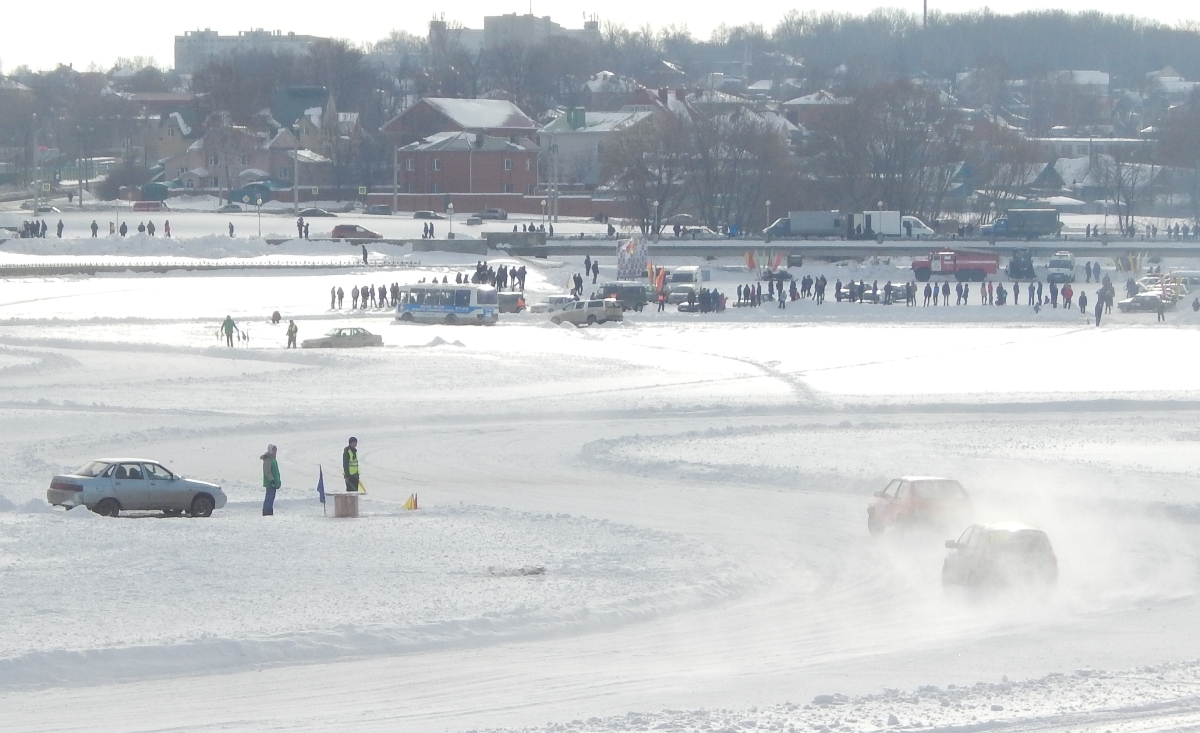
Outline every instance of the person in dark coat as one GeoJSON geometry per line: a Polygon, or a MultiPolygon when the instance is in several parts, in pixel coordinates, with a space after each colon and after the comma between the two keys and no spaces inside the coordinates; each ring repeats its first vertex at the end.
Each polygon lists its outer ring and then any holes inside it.
{"type": "Polygon", "coordinates": [[[1094,310],[1095,322],[1095,326],[1099,327],[1100,326],[1104,308],[1104,297],[1098,297],[1094,310]]]}
{"type": "Polygon", "coordinates": [[[360,479],[357,448],[358,440],[354,437],[350,437],[346,448],[344,448],[342,460],[344,477],[345,479],[347,492],[360,492],[360,479]]]}
{"type": "Polygon", "coordinates": [[[263,484],[265,491],[264,501],[262,511],[262,516],[273,516],[273,505],[277,490],[281,487],[281,482],[277,458],[277,447],[273,444],[267,446],[267,451],[260,457],[263,463],[263,484]]]}

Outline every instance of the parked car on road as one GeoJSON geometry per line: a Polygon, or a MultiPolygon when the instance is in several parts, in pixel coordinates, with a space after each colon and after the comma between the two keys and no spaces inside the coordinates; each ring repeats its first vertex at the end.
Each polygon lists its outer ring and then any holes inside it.
{"type": "Polygon", "coordinates": [[[227,203],[218,208],[217,213],[238,213],[244,211],[240,205],[233,203],[227,203]]]}
{"type": "Polygon", "coordinates": [[[488,208],[471,215],[486,220],[507,220],[508,216],[507,212],[505,210],[497,208],[488,208]]]}
{"type": "Polygon", "coordinates": [[[68,473],[53,476],[46,498],[50,504],[70,509],[81,506],[105,516],[116,517],[123,511],[161,511],[169,515],[179,515],[186,511],[193,517],[209,517],[214,510],[225,506],[227,498],[220,485],[184,478],[167,469],[160,462],[139,458],[109,458],[94,460],[68,473]]]}
{"type": "Polygon", "coordinates": [[[314,207],[312,208],[306,208],[299,211],[298,216],[306,218],[336,217],[336,215],[323,209],[314,207]]]}
{"type": "Polygon", "coordinates": [[[372,205],[367,205],[362,213],[372,215],[392,215],[392,209],[390,205],[384,204],[376,204],[372,205]]]}
{"type": "Polygon", "coordinates": [[[969,516],[971,509],[970,499],[960,483],[955,479],[919,476],[906,476],[891,480],[885,489],[874,494],[874,498],[867,510],[869,531],[873,534],[881,533],[890,527],[923,524],[944,524],[958,522],[969,516]]]}
{"type": "Polygon", "coordinates": [[[578,326],[593,325],[610,321],[623,321],[623,309],[620,301],[613,299],[604,300],[595,300],[579,301],[569,305],[560,312],[553,315],[550,320],[553,324],[570,323],[578,326]]]}
{"type": "Polygon", "coordinates": [[[1161,304],[1164,309],[1169,309],[1174,308],[1175,302],[1161,298],[1159,294],[1155,293],[1140,293],[1129,298],[1118,301],[1117,306],[1121,312],[1157,312],[1161,304]]]}
{"type": "Polygon", "coordinates": [[[335,239],[382,239],[382,235],[359,225],[353,224],[339,224],[332,228],[331,237],[335,239]]]}
{"type": "Polygon", "coordinates": [[[1057,559],[1047,535],[1041,529],[1018,523],[1002,523],[986,525],[970,525],[957,540],[949,540],[945,543],[950,552],[944,561],[942,572],[942,585],[955,585],[978,589],[1032,584],[1051,585],[1056,583],[1058,575],[1057,559]]]}
{"type": "Polygon", "coordinates": [[[446,218],[442,215],[433,211],[417,211],[413,213],[413,219],[418,219],[441,220],[446,218]]]}
{"type": "Polygon", "coordinates": [[[334,328],[321,337],[303,340],[301,344],[301,348],[348,348],[378,346],[383,346],[382,336],[371,333],[364,328],[334,328]]]}

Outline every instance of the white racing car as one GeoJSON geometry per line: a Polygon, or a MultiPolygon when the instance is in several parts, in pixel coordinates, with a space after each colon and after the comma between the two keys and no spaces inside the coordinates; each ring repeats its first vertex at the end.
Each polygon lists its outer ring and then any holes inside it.
{"type": "Polygon", "coordinates": [[[116,517],[122,511],[161,511],[169,515],[179,515],[186,511],[193,517],[209,517],[214,510],[225,506],[227,498],[219,485],[180,477],[154,461],[137,458],[111,458],[94,460],[69,473],[54,476],[46,497],[51,505],[72,508],[82,506],[102,515],[116,517]]]}

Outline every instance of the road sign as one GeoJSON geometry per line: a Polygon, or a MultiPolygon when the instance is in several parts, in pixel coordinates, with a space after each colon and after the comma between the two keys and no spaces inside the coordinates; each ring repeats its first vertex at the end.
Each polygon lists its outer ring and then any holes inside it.
{"type": "Polygon", "coordinates": [[[367,193],[367,187],[365,186],[359,186],[358,189],[358,194],[361,196],[365,196],[367,193]]]}
{"type": "Polygon", "coordinates": [[[314,185],[311,189],[311,194],[315,196],[316,195],[318,194],[318,187],[314,185]]]}
{"type": "Polygon", "coordinates": [[[42,191],[45,192],[50,192],[51,190],[51,184],[47,183],[43,183],[42,186],[42,191]]]}
{"type": "Polygon", "coordinates": [[[250,199],[248,195],[243,195],[242,199],[244,203],[249,203],[250,199]]]}

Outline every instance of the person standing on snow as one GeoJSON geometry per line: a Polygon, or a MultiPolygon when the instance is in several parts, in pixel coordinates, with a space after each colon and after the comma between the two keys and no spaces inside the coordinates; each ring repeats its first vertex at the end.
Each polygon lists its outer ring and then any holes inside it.
{"type": "Polygon", "coordinates": [[[342,288],[338,287],[337,290],[337,308],[341,309],[343,305],[344,296],[344,292],[342,288]]]}
{"type": "Polygon", "coordinates": [[[358,310],[358,304],[359,290],[356,284],[352,289],[351,293],[352,301],[352,310],[358,310]]]}
{"type": "Polygon", "coordinates": [[[344,477],[345,479],[347,492],[359,492],[360,479],[357,448],[357,439],[354,437],[350,437],[346,448],[344,448],[342,460],[344,477]]]}
{"type": "Polygon", "coordinates": [[[221,326],[221,330],[224,334],[229,347],[233,347],[233,333],[236,329],[240,335],[241,332],[237,328],[231,316],[227,315],[221,326]]]}
{"type": "Polygon", "coordinates": [[[277,446],[269,444],[266,452],[260,457],[263,465],[263,484],[265,493],[262,511],[262,516],[273,516],[273,505],[277,490],[281,487],[281,482],[277,458],[277,446]]]}
{"type": "Polygon", "coordinates": [[[171,229],[170,225],[169,220],[164,220],[164,224],[163,228],[165,237],[171,237],[171,229]]]}
{"type": "Polygon", "coordinates": [[[234,226],[231,221],[228,225],[228,229],[229,235],[230,238],[234,238],[234,226]]]}
{"type": "Polygon", "coordinates": [[[336,309],[335,308],[337,293],[337,287],[331,287],[331,301],[330,310],[336,309]]]}
{"type": "Polygon", "coordinates": [[[57,238],[62,238],[64,227],[64,222],[60,219],[57,224],[56,228],[57,238]]]}
{"type": "Polygon", "coordinates": [[[287,336],[287,348],[296,348],[296,344],[298,331],[298,328],[294,322],[294,320],[289,320],[289,325],[286,332],[287,336]]]}
{"type": "Polygon", "coordinates": [[[98,232],[99,227],[96,221],[97,220],[93,220],[90,226],[92,238],[97,238],[98,232]]]}

